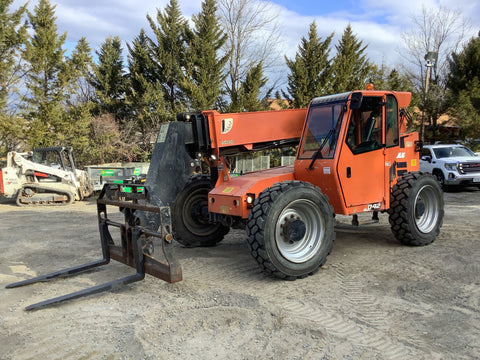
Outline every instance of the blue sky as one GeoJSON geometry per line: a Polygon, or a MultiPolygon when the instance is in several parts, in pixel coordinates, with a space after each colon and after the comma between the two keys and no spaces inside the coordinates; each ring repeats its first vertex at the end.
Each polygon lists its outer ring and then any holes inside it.
{"type": "MultiPolygon", "coordinates": [[[[347,25],[351,24],[354,34],[368,46],[366,52],[369,59],[378,64],[385,63],[391,67],[396,67],[402,60],[400,55],[403,46],[401,34],[412,28],[411,15],[420,12],[423,6],[429,9],[435,9],[440,6],[453,10],[460,11],[461,16],[469,21],[472,26],[468,37],[475,36],[480,29],[480,1],[475,0],[310,0],[263,0],[270,4],[272,9],[278,16],[281,29],[281,35],[279,43],[279,61],[283,61],[283,55],[293,57],[302,36],[306,36],[310,24],[315,20],[320,37],[324,38],[334,32],[335,36],[333,41],[334,45],[347,25]]],[[[163,9],[170,0],[50,0],[56,7],[57,24],[60,32],[68,31],[67,38],[69,46],[76,43],[80,37],[85,36],[93,48],[97,49],[107,36],[118,36],[125,42],[131,42],[141,29],[149,27],[146,18],[147,13],[155,17],[156,9],[163,9]]],[[[178,0],[183,14],[187,19],[200,11],[202,0],[178,0]]],[[[12,9],[27,1],[15,0],[12,9]]],[[[29,5],[30,10],[36,4],[36,0],[30,0],[29,5]]]]}
{"type": "Polygon", "coordinates": [[[332,13],[336,12],[340,10],[345,10],[349,9],[354,10],[358,10],[359,8],[360,1],[343,0],[329,1],[324,1],[292,0],[274,0],[273,2],[282,6],[301,15],[324,14],[332,13]]]}

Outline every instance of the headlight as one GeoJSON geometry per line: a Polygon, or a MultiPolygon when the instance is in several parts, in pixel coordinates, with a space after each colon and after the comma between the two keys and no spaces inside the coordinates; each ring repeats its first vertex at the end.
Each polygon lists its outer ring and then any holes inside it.
{"type": "Polygon", "coordinates": [[[445,163],[445,167],[447,170],[454,171],[457,169],[457,164],[455,163],[445,163]]]}

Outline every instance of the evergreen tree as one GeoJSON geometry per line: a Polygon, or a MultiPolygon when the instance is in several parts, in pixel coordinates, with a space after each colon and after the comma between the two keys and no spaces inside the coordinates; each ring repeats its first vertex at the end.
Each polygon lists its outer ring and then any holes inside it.
{"type": "Polygon", "coordinates": [[[184,97],[179,85],[183,80],[184,76],[186,41],[189,41],[191,37],[191,32],[186,21],[181,14],[180,8],[177,0],[171,0],[163,12],[157,10],[156,23],[148,14],[147,18],[151,28],[155,36],[155,40],[150,39],[150,44],[151,56],[153,61],[155,78],[163,85],[166,105],[171,120],[175,119],[177,113],[184,110],[184,97]]]}
{"type": "Polygon", "coordinates": [[[260,99],[261,92],[261,88],[265,86],[268,80],[267,78],[263,76],[263,64],[261,61],[258,65],[251,67],[246,76],[244,81],[242,81],[239,92],[238,108],[230,110],[232,111],[255,111],[266,110],[267,106],[267,102],[266,101],[270,96],[272,89],[269,89],[263,99],[260,99]]]}
{"type": "Polygon", "coordinates": [[[373,84],[375,89],[381,90],[404,91],[413,92],[413,86],[412,82],[407,75],[403,75],[398,72],[395,68],[391,69],[388,68],[383,65],[379,67],[375,64],[371,64],[368,78],[368,82],[373,84]]]}
{"type": "Polygon", "coordinates": [[[226,41],[226,37],[220,25],[219,20],[216,14],[217,8],[215,0],[205,0],[202,4],[202,12],[193,16],[194,29],[193,30],[193,37],[187,50],[186,63],[187,76],[181,84],[184,92],[190,102],[191,109],[198,110],[212,109],[217,101],[221,93],[221,86],[225,79],[222,69],[223,69],[228,59],[228,53],[219,59],[218,53],[226,41]]]}
{"type": "Polygon", "coordinates": [[[448,80],[448,86],[451,91],[453,96],[457,96],[469,87],[475,87],[475,84],[478,84],[480,80],[480,31],[478,36],[470,40],[459,53],[453,53],[450,58],[449,64],[450,74],[448,80]]]}
{"type": "Polygon", "coordinates": [[[112,113],[117,121],[122,121],[124,117],[123,106],[124,108],[124,94],[125,88],[121,41],[119,36],[106,38],[96,53],[98,57],[98,65],[93,66],[93,73],[89,80],[91,85],[94,87],[96,93],[99,113],[112,113]]]}
{"type": "Polygon", "coordinates": [[[25,98],[28,105],[27,117],[30,125],[28,144],[32,147],[55,145],[58,131],[62,126],[64,111],[64,102],[67,96],[67,90],[71,79],[68,67],[64,58],[65,49],[63,47],[67,34],[58,35],[55,22],[56,18],[54,12],[55,6],[52,6],[48,0],[40,0],[33,13],[29,13],[29,21],[33,29],[33,34],[26,43],[23,57],[28,63],[28,72],[26,84],[30,94],[25,98]]]}
{"type": "Polygon", "coordinates": [[[333,33],[323,41],[318,35],[315,21],[310,26],[307,40],[303,36],[294,60],[286,58],[286,63],[290,70],[288,77],[288,86],[287,90],[288,94],[283,93],[286,98],[291,101],[294,108],[300,108],[308,106],[310,100],[315,97],[327,94],[331,92],[331,69],[329,57],[330,48],[330,44],[334,34],[333,33]]]}
{"type": "Polygon", "coordinates": [[[128,107],[128,112],[134,121],[136,130],[142,135],[138,141],[141,150],[140,159],[145,160],[152,150],[152,144],[158,131],[161,122],[169,118],[166,111],[162,84],[154,77],[153,70],[153,65],[148,50],[149,41],[143,28],[139,35],[128,48],[129,52],[128,63],[129,74],[128,75],[128,87],[126,95],[126,103],[128,107]]]}
{"type": "Polygon", "coordinates": [[[88,81],[93,71],[93,64],[92,49],[84,36],[78,42],[73,52],[69,63],[71,67],[71,70],[74,76],[74,80],[72,84],[72,90],[76,97],[70,100],[75,103],[79,103],[83,104],[93,100],[94,96],[92,92],[94,91],[88,81]]]}
{"type": "Polygon", "coordinates": [[[70,57],[66,61],[72,80],[70,84],[70,92],[71,96],[68,97],[65,107],[64,119],[60,131],[63,135],[63,144],[68,144],[74,148],[76,152],[77,164],[85,164],[89,162],[88,156],[90,143],[90,136],[91,114],[93,106],[89,94],[85,93],[88,87],[87,80],[92,69],[93,63],[90,46],[83,36],[78,42],[70,57]]]}
{"type": "Polygon", "coordinates": [[[461,126],[464,131],[466,137],[476,139],[480,138],[480,32],[478,36],[471,39],[463,48],[459,53],[453,53],[449,61],[450,75],[448,81],[448,87],[451,92],[451,116],[457,119],[457,123],[461,126]]]}
{"type": "Polygon", "coordinates": [[[24,123],[23,119],[17,116],[17,106],[10,100],[16,96],[16,86],[21,77],[20,74],[21,67],[19,65],[18,57],[20,49],[26,38],[26,26],[21,24],[22,17],[26,10],[26,5],[10,13],[10,6],[14,0],[0,0],[0,96],[0,155],[16,148],[23,136],[24,132],[24,123]]]}
{"type": "Polygon", "coordinates": [[[368,78],[371,69],[370,64],[364,53],[368,45],[363,46],[363,42],[358,40],[356,36],[353,33],[350,25],[348,25],[344,31],[339,43],[336,47],[337,53],[333,61],[332,67],[333,75],[333,93],[339,93],[359,89],[363,89],[368,78]]]}

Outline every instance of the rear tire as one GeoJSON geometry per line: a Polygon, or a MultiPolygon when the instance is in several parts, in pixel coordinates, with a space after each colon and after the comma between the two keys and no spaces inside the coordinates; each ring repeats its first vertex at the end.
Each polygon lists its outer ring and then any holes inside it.
{"type": "Polygon", "coordinates": [[[211,188],[210,181],[210,177],[206,175],[194,175],[187,183],[183,189],[177,196],[172,205],[172,229],[175,240],[186,247],[213,246],[220,242],[229,231],[229,227],[216,223],[210,223],[208,213],[208,194],[211,188]]]}
{"type": "Polygon", "coordinates": [[[392,232],[399,241],[406,245],[417,246],[423,246],[432,243],[438,235],[443,222],[444,212],[444,207],[443,192],[436,178],[428,173],[413,172],[404,175],[392,189],[389,213],[389,220],[392,232]]]}
{"type": "Polygon", "coordinates": [[[247,242],[252,255],[263,270],[283,279],[292,280],[305,277],[314,273],[324,264],[331,251],[335,237],[334,228],[333,210],[328,202],[328,198],[319,189],[308,183],[297,181],[284,181],[264,190],[254,202],[254,206],[249,215],[246,231],[247,235],[247,242]]]}

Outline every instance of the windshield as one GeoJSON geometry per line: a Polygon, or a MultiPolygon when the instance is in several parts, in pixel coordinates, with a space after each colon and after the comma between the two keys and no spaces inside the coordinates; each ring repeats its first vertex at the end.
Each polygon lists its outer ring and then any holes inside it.
{"type": "Polygon", "coordinates": [[[474,156],[474,153],[469,149],[465,147],[455,146],[456,147],[450,146],[445,146],[447,147],[434,148],[433,150],[435,154],[436,158],[462,157],[470,157],[474,156]]]}
{"type": "Polygon", "coordinates": [[[336,146],[340,126],[339,120],[344,103],[337,103],[333,104],[312,105],[307,116],[305,132],[303,137],[303,141],[299,153],[299,159],[311,159],[315,156],[318,158],[333,158],[336,146]],[[316,154],[320,148],[321,148],[320,154],[316,154]]]}

